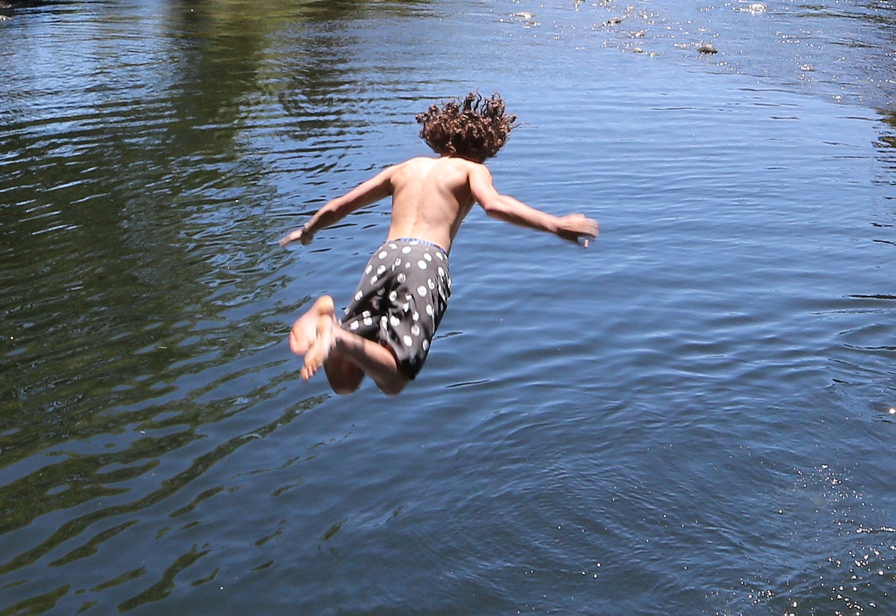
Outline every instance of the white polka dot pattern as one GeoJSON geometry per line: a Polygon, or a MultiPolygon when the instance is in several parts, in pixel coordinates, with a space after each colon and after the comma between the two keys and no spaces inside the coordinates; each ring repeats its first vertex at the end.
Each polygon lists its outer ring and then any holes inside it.
{"type": "Polygon", "coordinates": [[[451,287],[447,256],[441,249],[420,240],[395,240],[387,243],[377,250],[366,267],[361,281],[352,301],[346,309],[341,326],[363,337],[388,346],[399,360],[410,378],[414,378],[426,359],[432,340],[450,297],[451,287]]]}

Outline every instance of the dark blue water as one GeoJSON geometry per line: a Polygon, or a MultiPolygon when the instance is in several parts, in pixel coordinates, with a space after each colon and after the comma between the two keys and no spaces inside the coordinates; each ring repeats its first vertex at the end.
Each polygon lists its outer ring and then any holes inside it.
{"type": "Polygon", "coordinates": [[[892,55],[894,8],[889,2],[718,4],[451,0],[447,2],[149,3],[44,3],[0,9],[0,208],[0,613],[347,614],[896,614],[896,283],[896,76],[892,55]],[[581,211],[601,221],[601,237],[587,250],[471,213],[451,252],[454,294],[423,373],[398,398],[386,398],[368,383],[353,397],[335,397],[321,377],[303,385],[284,338],[295,317],[323,292],[346,304],[365,262],[387,233],[388,203],[362,211],[318,235],[313,246],[282,250],[275,241],[322,205],[390,163],[425,152],[412,116],[432,103],[476,89],[500,92],[523,123],[490,166],[498,189],[554,214],[581,211]]]}

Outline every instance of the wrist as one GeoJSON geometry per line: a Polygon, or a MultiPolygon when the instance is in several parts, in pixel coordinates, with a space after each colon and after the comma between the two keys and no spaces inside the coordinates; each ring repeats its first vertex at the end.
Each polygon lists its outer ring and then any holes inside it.
{"type": "Polygon", "coordinates": [[[562,220],[560,217],[552,217],[550,223],[550,227],[551,232],[557,235],[561,235],[562,231],[563,231],[562,220]]]}

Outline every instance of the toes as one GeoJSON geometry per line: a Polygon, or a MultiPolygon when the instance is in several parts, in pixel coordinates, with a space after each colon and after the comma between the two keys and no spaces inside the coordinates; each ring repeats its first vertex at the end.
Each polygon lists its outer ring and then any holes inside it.
{"type": "Polygon", "coordinates": [[[304,365],[301,371],[303,380],[308,381],[315,375],[324,362],[316,355],[310,358],[306,353],[304,365]]]}
{"type": "Polygon", "coordinates": [[[319,368],[319,364],[312,362],[306,362],[301,371],[302,380],[306,382],[311,379],[318,370],[319,368]]]}

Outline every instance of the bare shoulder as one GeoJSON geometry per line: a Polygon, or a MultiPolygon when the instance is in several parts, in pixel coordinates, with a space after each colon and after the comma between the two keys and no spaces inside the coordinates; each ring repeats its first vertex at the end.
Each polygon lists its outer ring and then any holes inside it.
{"type": "Polygon", "coordinates": [[[439,159],[432,157],[420,156],[408,159],[400,163],[395,164],[390,167],[391,174],[398,177],[411,175],[412,176],[424,175],[439,159]]]}
{"type": "Polygon", "coordinates": [[[475,162],[467,160],[462,160],[466,168],[470,174],[477,174],[491,178],[491,174],[487,166],[483,163],[475,162]]]}
{"type": "Polygon", "coordinates": [[[481,185],[485,184],[490,185],[492,184],[492,175],[486,164],[469,161],[464,161],[466,164],[466,172],[468,175],[471,184],[481,185]]]}

